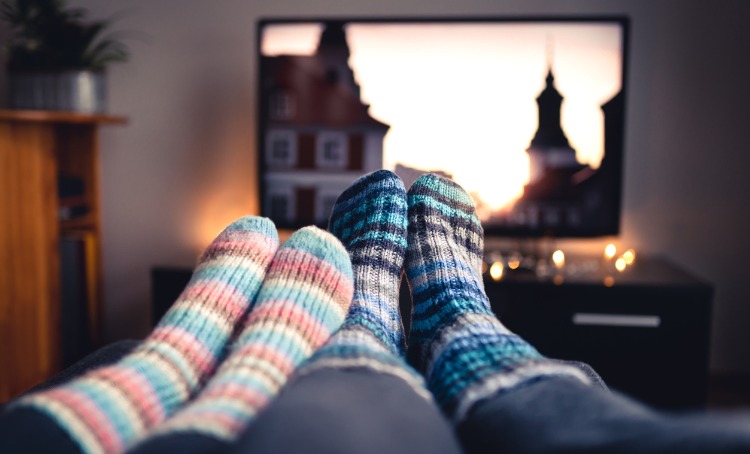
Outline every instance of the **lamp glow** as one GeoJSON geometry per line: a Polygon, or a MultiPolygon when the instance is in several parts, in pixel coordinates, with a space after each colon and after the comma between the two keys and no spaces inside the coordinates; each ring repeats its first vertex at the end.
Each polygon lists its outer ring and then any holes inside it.
{"type": "Polygon", "coordinates": [[[629,249],[623,253],[622,257],[626,264],[628,265],[632,265],[635,259],[635,252],[633,249],[629,249]]]}
{"type": "Polygon", "coordinates": [[[490,275],[493,280],[498,281],[502,278],[503,274],[504,268],[503,264],[499,262],[494,262],[490,268],[489,273],[490,271],[490,275]]]}
{"type": "Polygon", "coordinates": [[[625,270],[627,266],[627,264],[624,258],[620,257],[615,262],[615,267],[617,271],[621,272],[625,270]]]}
{"type": "Polygon", "coordinates": [[[612,259],[615,255],[617,251],[616,247],[613,243],[609,243],[605,248],[604,253],[606,258],[608,259],[612,259]]]}
{"type": "Polygon", "coordinates": [[[553,262],[557,268],[561,268],[565,263],[565,256],[562,250],[556,250],[552,255],[552,260],[553,262]]]}
{"type": "Polygon", "coordinates": [[[521,254],[517,252],[512,252],[514,253],[511,253],[507,260],[507,267],[511,269],[511,270],[515,270],[519,268],[521,264],[522,260],[522,258],[521,254]]]}

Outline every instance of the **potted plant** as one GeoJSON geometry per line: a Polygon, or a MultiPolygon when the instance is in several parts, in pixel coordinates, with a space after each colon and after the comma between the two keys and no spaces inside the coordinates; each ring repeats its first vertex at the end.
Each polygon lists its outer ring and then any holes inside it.
{"type": "Polygon", "coordinates": [[[104,70],[110,63],[127,61],[128,55],[127,47],[107,33],[111,24],[108,20],[94,21],[87,20],[85,9],[68,7],[63,0],[1,0],[0,5],[0,17],[9,24],[11,35],[6,45],[9,95],[10,107],[18,109],[39,109],[72,111],[93,113],[106,111],[106,79],[104,70]]]}

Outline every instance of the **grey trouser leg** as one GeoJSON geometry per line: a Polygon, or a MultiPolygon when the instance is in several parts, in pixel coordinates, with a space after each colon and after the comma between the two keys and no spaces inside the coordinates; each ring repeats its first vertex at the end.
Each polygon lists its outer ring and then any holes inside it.
{"type": "Polygon", "coordinates": [[[345,370],[330,368],[309,373],[291,381],[250,426],[232,452],[261,454],[302,452],[331,454],[340,453],[374,454],[461,453],[460,447],[451,426],[434,403],[426,401],[401,379],[367,369],[345,370]]]}
{"type": "Polygon", "coordinates": [[[478,403],[458,428],[458,435],[468,453],[695,453],[729,453],[750,452],[750,414],[727,415],[701,414],[674,415],[657,412],[622,395],[594,386],[587,386],[572,378],[556,377],[543,380],[478,403]]]}

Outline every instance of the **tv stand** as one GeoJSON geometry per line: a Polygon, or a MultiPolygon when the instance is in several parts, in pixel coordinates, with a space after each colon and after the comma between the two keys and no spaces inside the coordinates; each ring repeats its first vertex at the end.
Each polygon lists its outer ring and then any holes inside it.
{"type": "MultiPolygon", "coordinates": [[[[585,267],[580,258],[548,277],[529,272],[507,273],[497,282],[486,273],[484,283],[493,310],[507,327],[527,340],[546,356],[587,362],[600,374],[609,386],[654,406],[667,409],[704,408],[706,401],[711,308],[713,289],[712,285],[692,275],[664,258],[640,258],[622,273],[609,266],[585,267]],[[579,266],[574,273],[567,269],[570,264],[579,266]]],[[[588,258],[594,262],[602,263],[600,259],[588,258]]]]}

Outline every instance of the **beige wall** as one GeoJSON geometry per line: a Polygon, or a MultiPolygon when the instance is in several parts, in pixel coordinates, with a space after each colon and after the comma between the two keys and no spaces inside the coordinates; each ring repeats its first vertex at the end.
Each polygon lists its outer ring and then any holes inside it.
{"type": "MultiPolygon", "coordinates": [[[[627,1],[623,0],[474,0],[366,1],[359,0],[257,1],[220,0],[70,0],[71,4],[88,8],[94,17],[118,16],[117,28],[131,33],[132,61],[110,69],[110,111],[131,117],[129,126],[106,129],[102,137],[102,165],[106,330],[108,339],[139,335],[148,331],[149,270],[154,264],[192,265],[204,245],[226,224],[243,213],[257,213],[255,150],[256,81],[255,20],[261,16],[378,15],[628,14],[632,20],[631,58],[628,83],[623,232],[617,241],[647,254],[660,254],[671,258],[716,284],[711,367],[716,371],[750,371],[750,280],[745,269],[750,255],[750,158],[749,135],[750,71],[745,52],[750,48],[750,2],[718,0],[627,1]]],[[[601,248],[604,240],[568,243],[574,248],[601,248]]]]}

